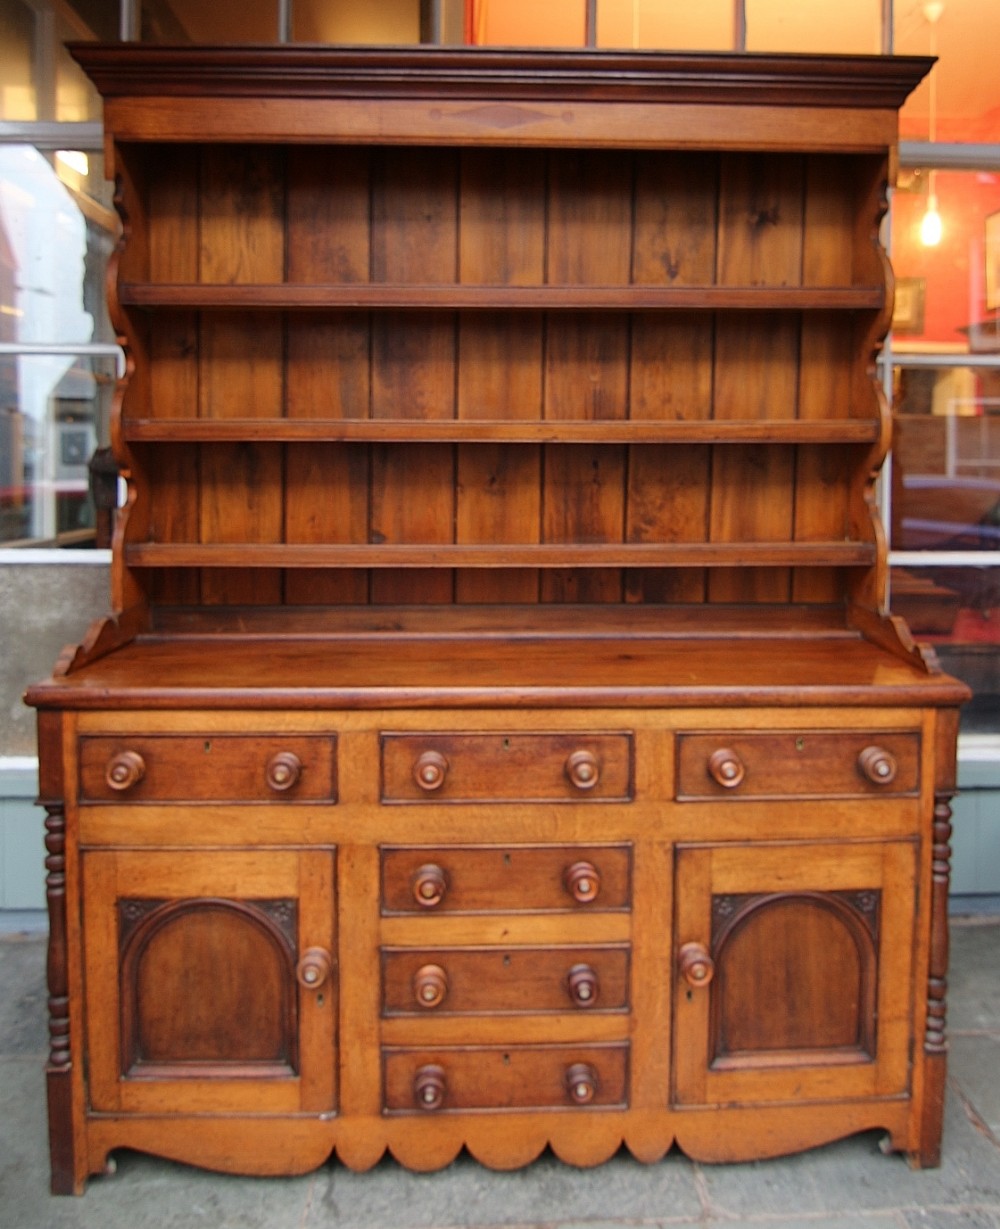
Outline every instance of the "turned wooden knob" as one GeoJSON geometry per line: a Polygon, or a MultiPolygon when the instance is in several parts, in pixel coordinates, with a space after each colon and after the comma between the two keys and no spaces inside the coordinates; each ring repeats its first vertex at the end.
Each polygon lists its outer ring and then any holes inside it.
{"type": "Polygon", "coordinates": [[[303,988],[313,990],[320,988],[330,976],[332,966],[331,957],[325,949],[313,947],[306,950],[301,957],[296,968],[297,979],[303,988]]]}
{"type": "Polygon", "coordinates": [[[591,1007],[596,1003],[599,992],[599,981],[596,971],[590,966],[586,964],[577,964],[570,969],[567,980],[567,988],[569,995],[575,1006],[583,1008],[591,1007]]]}
{"type": "Polygon", "coordinates": [[[447,1089],[445,1070],[438,1065],[428,1064],[419,1068],[414,1075],[413,1086],[414,1099],[419,1108],[430,1111],[439,1109],[443,1104],[447,1089]]]}
{"type": "Polygon", "coordinates": [[[277,753],[271,756],[267,763],[265,771],[265,778],[269,787],[276,792],[284,792],[293,788],[300,780],[302,769],[301,761],[295,753],[286,751],[277,753]]]}
{"type": "Polygon", "coordinates": [[[590,750],[577,750],[569,755],[565,764],[565,773],[572,785],[579,790],[591,790],[598,784],[600,776],[600,767],[598,759],[590,750]]]}
{"type": "Polygon", "coordinates": [[[597,896],[600,890],[600,876],[596,867],[588,861],[579,861],[567,867],[564,873],[564,885],[567,892],[579,903],[584,904],[592,902],[597,896]]]}
{"type": "Polygon", "coordinates": [[[449,766],[446,758],[438,752],[433,750],[428,750],[421,753],[415,761],[413,771],[414,779],[419,788],[427,792],[433,792],[441,788],[445,781],[449,766]]]}
{"type": "Polygon", "coordinates": [[[443,899],[447,890],[447,879],[444,871],[438,864],[425,864],[417,869],[412,880],[412,894],[417,904],[422,907],[428,909],[437,907],[443,899]]]}
{"type": "Polygon", "coordinates": [[[596,1071],[591,1065],[584,1063],[575,1063],[568,1067],[565,1074],[565,1086],[570,1100],[576,1105],[586,1105],[593,1101],[598,1090],[598,1080],[596,1071]]]}
{"type": "Polygon", "coordinates": [[[143,758],[138,752],[131,750],[125,750],[116,754],[109,760],[105,774],[105,780],[109,788],[121,792],[130,789],[143,779],[145,772],[145,763],[143,758]]]}
{"type": "Polygon", "coordinates": [[[708,761],[707,768],[708,773],[720,786],[729,789],[739,786],[745,778],[746,768],[740,756],[733,750],[726,748],[720,748],[713,752],[708,761]]]}
{"type": "Polygon", "coordinates": [[[691,987],[698,988],[706,986],[712,981],[715,969],[714,962],[706,949],[699,943],[694,942],[685,944],[680,947],[678,964],[680,972],[691,987]]]}
{"type": "Polygon", "coordinates": [[[439,1006],[444,1000],[448,992],[448,979],[445,969],[438,965],[432,964],[420,967],[413,977],[413,990],[416,1001],[421,1008],[433,1009],[439,1006]]]}
{"type": "Polygon", "coordinates": [[[867,780],[876,785],[888,785],[895,780],[898,769],[897,761],[894,755],[885,749],[876,745],[872,745],[863,749],[858,756],[858,767],[861,773],[867,780]]]}

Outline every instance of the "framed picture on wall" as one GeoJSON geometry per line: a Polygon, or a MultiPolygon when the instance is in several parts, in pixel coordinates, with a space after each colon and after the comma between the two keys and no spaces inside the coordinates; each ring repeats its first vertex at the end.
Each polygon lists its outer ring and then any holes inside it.
{"type": "Polygon", "coordinates": [[[925,292],[926,282],[924,278],[904,278],[896,278],[892,323],[892,331],[897,334],[919,334],[924,331],[925,292]]]}
{"type": "Polygon", "coordinates": [[[988,311],[1000,308],[1000,210],[987,216],[985,220],[984,250],[985,260],[985,306],[988,311]]]}

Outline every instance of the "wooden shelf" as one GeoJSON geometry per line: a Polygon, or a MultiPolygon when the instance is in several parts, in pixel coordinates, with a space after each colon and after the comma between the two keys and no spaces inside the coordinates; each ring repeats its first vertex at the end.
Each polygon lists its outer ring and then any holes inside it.
{"type": "Polygon", "coordinates": [[[605,310],[776,310],[799,311],[883,309],[886,299],[885,286],[764,286],[554,285],[370,284],[299,284],[277,283],[229,284],[124,282],[118,288],[118,300],[123,306],[170,309],[271,310],[552,310],[590,312],[605,310]]]}
{"type": "Polygon", "coordinates": [[[190,567],[227,568],[456,568],[735,567],[739,566],[810,567],[871,566],[877,557],[874,545],[848,541],[804,542],[755,542],[740,543],[520,544],[380,544],[210,543],[145,543],[125,546],[125,561],[132,567],[159,568],[190,567]]]}
{"type": "Polygon", "coordinates": [[[869,443],[877,441],[881,427],[876,421],[860,419],[826,420],[767,419],[740,421],[691,420],[681,421],[619,420],[557,421],[446,419],[441,420],[256,418],[248,419],[159,418],[125,421],[124,439],[135,442],[189,442],[193,443],[260,442],[344,442],[513,443],[775,443],[804,444],[869,443]]]}

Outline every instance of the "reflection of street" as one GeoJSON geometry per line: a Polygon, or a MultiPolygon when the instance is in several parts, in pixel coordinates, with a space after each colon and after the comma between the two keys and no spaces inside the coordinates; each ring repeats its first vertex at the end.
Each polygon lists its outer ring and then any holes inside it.
{"type": "MultiPolygon", "coordinates": [[[[62,530],[79,528],[79,511],[86,503],[87,459],[96,442],[94,423],[95,382],[92,371],[71,356],[44,354],[0,358],[0,540],[49,539],[62,530]],[[88,454],[79,459],[75,453],[85,449],[88,454]]],[[[84,308],[83,293],[87,241],[86,220],[48,161],[31,146],[0,146],[0,340],[13,343],[88,343],[94,334],[94,319],[84,308]]]]}

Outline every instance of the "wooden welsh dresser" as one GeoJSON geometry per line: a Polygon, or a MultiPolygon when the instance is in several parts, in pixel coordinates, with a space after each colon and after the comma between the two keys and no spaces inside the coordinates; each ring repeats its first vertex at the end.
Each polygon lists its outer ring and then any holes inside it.
{"type": "Polygon", "coordinates": [[[523,1166],[547,1146],[573,1165],[596,1165],[621,1147],[654,1162],[674,1144],[701,1161],[770,1157],[875,1128],[917,1165],[938,1163],[942,1117],[949,838],[958,707],[965,694],[885,611],[886,552],[873,492],[891,429],[874,362],[891,317],[891,275],[877,236],[893,176],[898,107],[930,66],[926,59],[288,48],[187,49],[86,45],[74,51],[105,97],[107,154],[124,228],[109,289],[127,360],[112,435],[129,493],[114,540],[113,612],[36,687],[51,919],[48,1088],[53,1190],[78,1193],[122,1146],[247,1175],[304,1172],[331,1157],[363,1170],[388,1151],[416,1170],[445,1166],[463,1146],[489,1167],[523,1166]]]}

